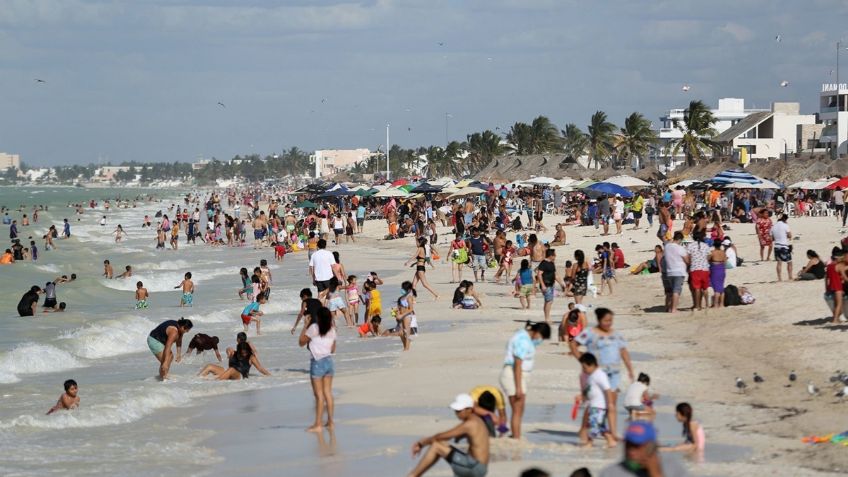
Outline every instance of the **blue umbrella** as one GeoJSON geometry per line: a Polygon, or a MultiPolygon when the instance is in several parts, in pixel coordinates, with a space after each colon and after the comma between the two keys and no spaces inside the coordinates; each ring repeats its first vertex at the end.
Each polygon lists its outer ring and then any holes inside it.
{"type": "Polygon", "coordinates": [[[710,180],[713,182],[723,184],[744,184],[757,185],[763,183],[760,179],[745,171],[740,169],[729,169],[720,173],[710,180]]]}
{"type": "Polygon", "coordinates": [[[589,185],[586,189],[609,195],[613,195],[618,194],[622,197],[627,198],[633,197],[633,193],[627,189],[618,185],[610,183],[603,182],[600,182],[589,185]]]}

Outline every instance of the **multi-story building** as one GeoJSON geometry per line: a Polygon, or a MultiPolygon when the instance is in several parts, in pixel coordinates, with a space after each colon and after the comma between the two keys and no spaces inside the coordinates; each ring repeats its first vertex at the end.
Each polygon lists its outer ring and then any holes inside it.
{"type": "MultiPolygon", "coordinates": [[[[683,135],[682,131],[675,126],[676,122],[684,121],[685,108],[670,109],[666,114],[660,117],[661,125],[658,132],[660,142],[657,151],[657,159],[665,162],[668,167],[672,168],[685,160],[685,155],[682,150],[672,157],[671,145],[676,139],[680,139],[683,135]]],[[[713,126],[717,134],[720,134],[752,114],[771,111],[767,109],[745,109],[744,98],[721,98],[718,102],[718,108],[711,111],[716,121],[713,126]]]]}
{"type": "Polygon", "coordinates": [[[732,155],[744,148],[751,159],[765,159],[776,158],[803,150],[805,146],[803,138],[798,135],[803,126],[816,125],[816,116],[812,114],[805,115],[800,113],[800,104],[796,102],[774,102],[771,110],[752,113],[726,130],[714,137],[713,141],[721,145],[725,155],[732,155]]]}
{"type": "Polygon", "coordinates": [[[315,168],[315,178],[332,175],[344,170],[350,169],[355,165],[372,157],[373,153],[371,153],[369,149],[362,148],[350,150],[316,150],[310,157],[310,163],[314,164],[315,168]]]}
{"type": "Polygon", "coordinates": [[[15,154],[11,154],[0,152],[0,172],[10,168],[20,169],[20,159],[19,155],[15,154]]]}
{"type": "Polygon", "coordinates": [[[823,84],[820,94],[820,108],[819,118],[825,125],[820,142],[828,144],[837,156],[848,154],[848,104],[848,83],[839,84],[823,84]]]}

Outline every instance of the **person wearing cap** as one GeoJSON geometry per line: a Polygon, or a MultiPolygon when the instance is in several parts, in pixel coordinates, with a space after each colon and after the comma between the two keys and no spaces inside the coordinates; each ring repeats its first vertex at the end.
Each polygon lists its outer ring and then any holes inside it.
{"type": "Polygon", "coordinates": [[[840,247],[833,247],[831,255],[831,260],[826,267],[825,272],[825,288],[824,299],[832,313],[832,323],[836,324],[847,321],[843,313],[843,303],[844,297],[842,277],[842,273],[846,267],[844,260],[844,250],[840,247]]]}
{"type": "Polygon", "coordinates": [[[414,458],[426,447],[430,446],[415,468],[409,473],[410,477],[423,476],[441,457],[450,465],[454,475],[460,477],[483,477],[487,474],[489,458],[489,433],[483,421],[474,411],[475,401],[470,394],[458,394],[450,406],[461,423],[449,430],[420,440],[414,443],[412,447],[412,454],[414,458]],[[447,444],[448,440],[467,438],[469,444],[468,453],[447,444]]]}
{"type": "Polygon", "coordinates": [[[600,477],[686,477],[690,474],[676,460],[664,460],[658,451],[656,431],[651,423],[643,421],[634,421],[628,427],[624,436],[624,455],[622,461],[605,468],[600,472],[600,477]]]}

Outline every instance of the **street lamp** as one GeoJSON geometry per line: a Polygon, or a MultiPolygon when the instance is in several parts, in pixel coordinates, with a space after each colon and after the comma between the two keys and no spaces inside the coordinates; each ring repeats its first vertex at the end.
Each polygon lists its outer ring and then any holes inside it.
{"type": "Polygon", "coordinates": [[[445,146],[447,149],[449,135],[448,134],[448,128],[449,120],[452,116],[450,113],[446,112],[445,115],[445,146]]]}

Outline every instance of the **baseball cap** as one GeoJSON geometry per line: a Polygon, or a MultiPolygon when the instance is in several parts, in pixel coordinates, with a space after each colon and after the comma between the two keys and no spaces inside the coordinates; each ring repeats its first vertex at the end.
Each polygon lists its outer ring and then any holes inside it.
{"type": "Polygon", "coordinates": [[[473,408],[474,404],[474,399],[468,394],[464,393],[456,396],[454,400],[450,405],[451,409],[455,411],[461,411],[466,409],[473,408]]]}
{"type": "Polygon", "coordinates": [[[647,443],[656,441],[656,431],[651,423],[644,421],[635,421],[630,424],[626,430],[624,438],[626,442],[637,445],[642,445],[647,443]]]}

